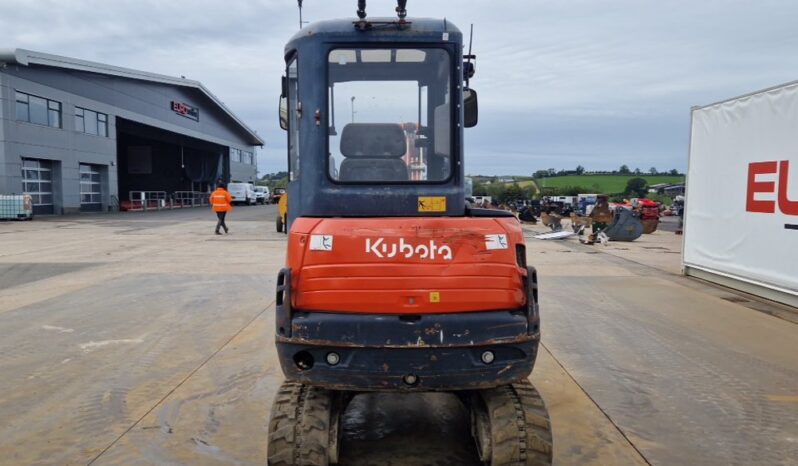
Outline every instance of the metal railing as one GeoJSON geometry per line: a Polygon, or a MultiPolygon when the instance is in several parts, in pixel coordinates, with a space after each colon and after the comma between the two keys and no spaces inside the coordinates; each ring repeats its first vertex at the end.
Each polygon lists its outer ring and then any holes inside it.
{"type": "Polygon", "coordinates": [[[141,210],[145,211],[150,210],[160,210],[168,208],[167,203],[168,198],[166,191],[129,191],[129,197],[130,205],[128,210],[141,210]]]}
{"type": "Polygon", "coordinates": [[[172,198],[172,208],[199,207],[208,205],[208,201],[209,193],[198,191],[175,191],[172,198]]]}
{"type": "Polygon", "coordinates": [[[110,195],[109,211],[116,212],[120,211],[120,202],[118,197],[114,195],[110,195]]]}
{"type": "Polygon", "coordinates": [[[129,201],[123,203],[125,207],[121,210],[132,211],[140,211],[174,209],[200,207],[209,205],[208,198],[210,193],[198,191],[176,191],[170,194],[164,191],[129,191],[129,201]]]}

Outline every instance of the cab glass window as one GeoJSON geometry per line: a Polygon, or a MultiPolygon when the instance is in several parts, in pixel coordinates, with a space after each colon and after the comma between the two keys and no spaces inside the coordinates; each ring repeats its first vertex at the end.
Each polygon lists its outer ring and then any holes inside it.
{"type": "Polygon", "coordinates": [[[329,137],[328,174],[333,180],[344,183],[381,183],[440,182],[448,179],[452,171],[451,84],[450,58],[447,50],[434,48],[338,48],[331,51],[328,57],[328,129],[329,137]]]}
{"type": "Polygon", "coordinates": [[[297,180],[300,174],[299,153],[299,137],[298,98],[298,70],[297,59],[295,56],[289,63],[287,68],[288,100],[288,133],[289,171],[289,181],[297,180]]]}

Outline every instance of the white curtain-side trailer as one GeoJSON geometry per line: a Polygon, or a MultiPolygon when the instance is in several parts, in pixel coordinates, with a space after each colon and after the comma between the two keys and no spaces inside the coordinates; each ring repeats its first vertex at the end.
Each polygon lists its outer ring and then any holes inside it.
{"type": "Polygon", "coordinates": [[[683,273],[793,306],[798,306],[798,81],[709,105],[692,109],[685,214],[683,261],[683,273]]]}

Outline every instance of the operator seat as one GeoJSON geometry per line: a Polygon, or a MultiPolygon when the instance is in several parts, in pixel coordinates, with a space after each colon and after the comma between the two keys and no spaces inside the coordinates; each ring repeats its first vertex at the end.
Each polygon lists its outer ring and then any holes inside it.
{"type": "Polygon", "coordinates": [[[340,145],[340,152],[345,158],[340,165],[339,174],[339,181],[401,182],[409,179],[407,166],[402,157],[407,153],[407,145],[404,131],[400,124],[386,123],[350,123],[343,128],[340,145]]]}

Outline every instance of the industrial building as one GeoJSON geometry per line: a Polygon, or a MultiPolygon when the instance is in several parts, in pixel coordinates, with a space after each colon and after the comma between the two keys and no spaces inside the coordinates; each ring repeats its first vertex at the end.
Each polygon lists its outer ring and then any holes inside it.
{"type": "Polygon", "coordinates": [[[255,181],[257,172],[255,148],[264,144],[263,140],[207,89],[200,82],[21,49],[0,52],[0,194],[28,194],[32,196],[36,215],[115,210],[145,196],[172,200],[202,197],[219,178],[226,181],[255,181]]]}

